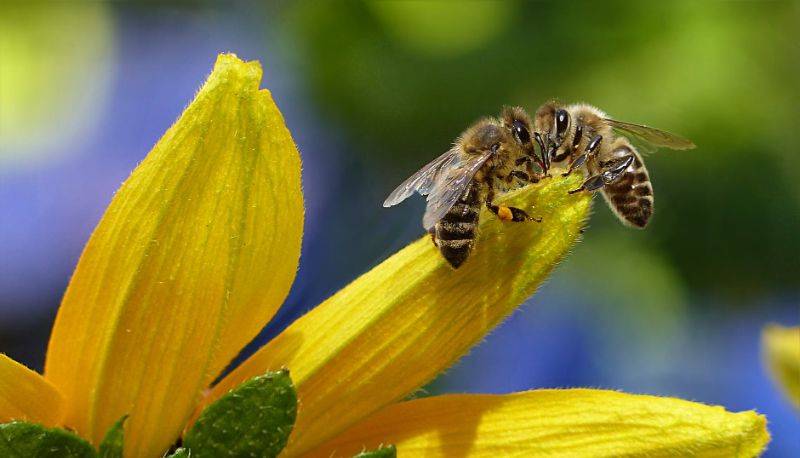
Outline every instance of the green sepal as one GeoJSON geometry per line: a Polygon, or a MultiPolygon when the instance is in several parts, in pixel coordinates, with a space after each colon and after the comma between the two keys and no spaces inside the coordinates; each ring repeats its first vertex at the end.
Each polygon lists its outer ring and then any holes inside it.
{"type": "Polygon", "coordinates": [[[190,458],[192,455],[190,450],[186,448],[178,448],[171,454],[166,457],[167,458],[190,458]]]}
{"type": "Polygon", "coordinates": [[[396,458],[397,454],[395,445],[389,445],[387,446],[380,446],[378,449],[369,451],[364,451],[354,456],[354,458],[396,458]]]}
{"type": "Polygon", "coordinates": [[[99,454],[100,458],[123,458],[124,427],[124,423],[128,416],[129,415],[124,415],[109,429],[99,447],[99,454]]]}
{"type": "Polygon", "coordinates": [[[252,378],[243,383],[204,409],[197,421],[184,438],[183,446],[190,449],[193,458],[228,456],[249,456],[276,457],[285,446],[296,419],[297,397],[287,369],[252,378]]]}
{"type": "Polygon", "coordinates": [[[57,428],[47,428],[42,425],[24,422],[12,422],[10,423],[0,424],[0,456],[6,458],[96,458],[97,454],[95,450],[88,442],[69,431],[57,428]]]}

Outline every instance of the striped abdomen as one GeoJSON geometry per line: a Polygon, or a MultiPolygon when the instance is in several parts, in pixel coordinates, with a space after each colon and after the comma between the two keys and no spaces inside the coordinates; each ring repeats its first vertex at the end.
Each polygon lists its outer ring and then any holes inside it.
{"type": "Polygon", "coordinates": [[[621,177],[612,183],[605,185],[603,189],[603,194],[608,204],[623,223],[639,228],[645,228],[653,212],[653,192],[648,173],[638,153],[632,150],[628,150],[635,156],[634,160],[621,177]]]}
{"type": "Polygon", "coordinates": [[[457,268],[466,260],[474,246],[479,218],[480,208],[480,199],[478,185],[473,182],[462,196],[435,226],[434,231],[434,242],[443,256],[453,268],[457,268]]]}

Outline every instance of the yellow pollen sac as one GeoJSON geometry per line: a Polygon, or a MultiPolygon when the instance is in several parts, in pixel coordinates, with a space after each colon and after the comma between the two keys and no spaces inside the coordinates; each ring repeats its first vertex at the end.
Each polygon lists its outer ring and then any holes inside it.
{"type": "Polygon", "coordinates": [[[498,210],[497,216],[502,220],[505,221],[512,221],[513,217],[513,215],[511,211],[508,207],[504,206],[500,206],[498,210]]]}

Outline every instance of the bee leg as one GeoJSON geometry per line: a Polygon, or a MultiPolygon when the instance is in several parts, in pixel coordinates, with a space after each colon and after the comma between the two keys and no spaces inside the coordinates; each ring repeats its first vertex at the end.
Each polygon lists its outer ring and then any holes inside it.
{"type": "Polygon", "coordinates": [[[510,212],[507,207],[502,207],[503,210],[498,206],[493,203],[494,195],[494,190],[490,182],[486,184],[487,190],[485,204],[487,208],[502,220],[510,219],[510,212]]]}
{"type": "Polygon", "coordinates": [[[533,165],[534,161],[542,171],[546,170],[546,166],[542,160],[535,153],[535,151],[527,152],[526,150],[526,155],[515,160],[515,165],[519,166],[524,164],[529,174],[533,175],[538,173],[534,171],[533,165]]]}
{"type": "Polygon", "coordinates": [[[570,175],[577,167],[579,167],[585,163],[587,158],[588,158],[588,154],[585,152],[579,156],[573,161],[570,164],[567,172],[562,173],[562,177],[566,177],[570,175]]]}
{"type": "Polygon", "coordinates": [[[597,151],[602,140],[602,136],[596,135],[590,142],[587,146],[586,150],[573,161],[570,165],[567,172],[563,173],[562,176],[565,177],[569,176],[576,168],[584,164],[588,158],[594,154],[597,151]]]}
{"type": "Polygon", "coordinates": [[[540,175],[533,173],[528,173],[520,171],[514,170],[509,173],[507,180],[510,183],[515,177],[521,181],[528,183],[536,183],[540,181],[540,175]]]}
{"type": "Polygon", "coordinates": [[[494,189],[490,182],[485,183],[487,190],[485,202],[487,208],[499,218],[504,221],[517,222],[522,222],[530,220],[541,222],[541,218],[535,218],[531,217],[523,210],[515,207],[501,206],[496,205],[493,203],[494,195],[494,189]]]}
{"type": "Polygon", "coordinates": [[[510,184],[514,177],[523,181],[535,183],[541,179],[542,175],[536,172],[533,168],[533,159],[529,156],[524,156],[515,160],[515,165],[518,166],[525,164],[527,173],[515,170],[511,172],[505,179],[510,184]]]}
{"type": "MultiPolygon", "coordinates": [[[[539,171],[534,170],[532,163],[529,162],[526,167],[527,171],[527,175],[528,177],[526,181],[530,183],[538,183],[542,179],[552,177],[548,172],[547,174],[539,171]]],[[[544,170],[544,168],[541,169],[544,170]]]]}
{"type": "Polygon", "coordinates": [[[568,191],[568,194],[572,194],[586,190],[587,191],[593,191],[598,189],[619,179],[634,160],[633,154],[605,164],[608,167],[599,174],[590,177],[578,188],[574,190],[568,191]]]}
{"type": "Polygon", "coordinates": [[[612,183],[619,179],[625,172],[630,165],[635,159],[633,155],[626,156],[617,161],[612,162],[600,175],[603,180],[603,184],[607,185],[612,183]]]}
{"type": "Polygon", "coordinates": [[[568,194],[574,194],[583,191],[593,191],[603,187],[605,183],[604,183],[602,175],[595,175],[588,178],[580,187],[573,190],[568,191],[568,194]]]}
{"type": "Polygon", "coordinates": [[[557,149],[555,146],[551,149],[550,154],[554,162],[561,162],[565,160],[571,154],[571,150],[567,149],[566,149],[560,154],[557,153],[558,147],[557,149]]]}
{"type": "Polygon", "coordinates": [[[494,192],[490,189],[487,195],[486,204],[487,208],[499,218],[500,220],[510,222],[523,222],[531,220],[538,222],[542,222],[542,218],[538,217],[532,217],[523,210],[515,207],[501,206],[495,205],[493,202],[494,192]]]}
{"type": "Polygon", "coordinates": [[[519,179],[523,181],[529,181],[530,177],[528,173],[522,171],[514,170],[509,173],[508,177],[511,179],[515,178],[519,179]]]}
{"type": "Polygon", "coordinates": [[[526,153],[526,155],[515,160],[515,166],[520,166],[524,164],[527,172],[526,176],[532,177],[523,181],[526,181],[535,183],[546,177],[550,177],[550,175],[546,174],[547,166],[533,150],[532,152],[526,153]],[[537,164],[541,171],[535,170],[533,164],[537,164]]]}
{"type": "Polygon", "coordinates": [[[615,161],[610,161],[606,163],[605,169],[602,174],[606,185],[614,182],[622,175],[635,159],[633,155],[627,155],[615,161]]]}
{"type": "Polygon", "coordinates": [[[534,221],[539,223],[543,222],[541,217],[533,217],[527,214],[524,210],[514,207],[501,207],[501,209],[508,209],[511,213],[511,221],[515,222],[534,221]]]}
{"type": "Polygon", "coordinates": [[[531,220],[538,222],[542,222],[542,218],[538,217],[532,217],[523,210],[515,207],[499,206],[487,202],[487,208],[494,213],[497,217],[503,221],[514,222],[523,222],[531,220]]]}
{"type": "Polygon", "coordinates": [[[569,147],[565,147],[561,153],[557,153],[563,143],[555,144],[554,142],[550,142],[551,146],[547,155],[550,157],[552,162],[561,162],[568,158],[572,153],[572,149],[569,147]]]}

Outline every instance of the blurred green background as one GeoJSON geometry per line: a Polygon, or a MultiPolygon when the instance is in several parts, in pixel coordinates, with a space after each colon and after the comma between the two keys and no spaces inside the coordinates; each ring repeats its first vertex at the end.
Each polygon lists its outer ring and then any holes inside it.
{"type": "Polygon", "coordinates": [[[615,118],[660,127],[692,139],[699,147],[689,152],[661,151],[645,158],[655,188],[656,214],[645,232],[622,228],[599,198],[585,239],[544,288],[482,345],[425,391],[506,391],[553,386],[598,386],[682,397],[767,413],[773,434],[772,456],[800,456],[800,421],[766,376],[759,358],[759,331],[765,323],[800,324],[800,152],[795,140],[800,112],[800,4],[796,2],[326,2],[222,3],[197,1],[153,4],[149,2],[114,4],[72,2],[0,3],[0,350],[40,368],[54,312],[82,246],[116,188],[185,106],[210,70],[217,53],[230,51],[265,64],[264,85],[272,90],[303,155],[307,221],[301,270],[289,301],[259,339],[261,343],[325,297],[421,234],[422,198],[386,211],[379,204],[397,183],[446,149],[463,128],[481,116],[496,114],[502,105],[522,105],[531,111],[548,99],[595,104],[615,118]]]}

